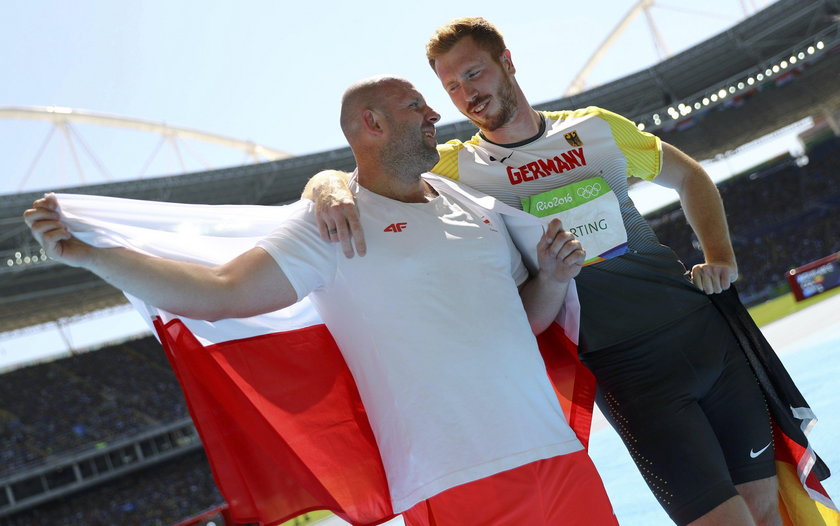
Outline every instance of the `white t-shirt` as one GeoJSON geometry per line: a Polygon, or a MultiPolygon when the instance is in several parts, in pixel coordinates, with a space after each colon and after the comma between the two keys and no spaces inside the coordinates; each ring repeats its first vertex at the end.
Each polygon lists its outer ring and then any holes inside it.
{"type": "Polygon", "coordinates": [[[500,217],[439,186],[440,195],[427,203],[403,203],[354,187],[369,250],[365,257],[344,258],[338,245],[323,242],[319,236],[310,202],[301,202],[299,213],[257,245],[273,256],[301,297],[309,295],[336,340],[359,388],[384,464],[395,513],[449,488],[532,462],[583,449],[566,422],[550,382],[516,288],[528,275],[500,217]]]}

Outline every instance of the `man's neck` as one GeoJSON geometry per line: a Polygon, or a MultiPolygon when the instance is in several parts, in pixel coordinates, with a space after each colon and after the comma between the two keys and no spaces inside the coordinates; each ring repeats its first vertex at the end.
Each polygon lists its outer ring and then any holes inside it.
{"type": "Polygon", "coordinates": [[[417,174],[416,177],[398,176],[390,173],[386,173],[386,169],[370,170],[359,167],[357,178],[359,185],[372,192],[394,200],[410,203],[424,203],[429,201],[437,195],[436,191],[417,174]]]}
{"type": "Polygon", "coordinates": [[[513,144],[528,140],[533,137],[539,132],[541,124],[541,118],[539,113],[527,104],[523,106],[526,111],[520,111],[507,123],[492,131],[480,129],[482,135],[491,142],[498,144],[513,144]]]}

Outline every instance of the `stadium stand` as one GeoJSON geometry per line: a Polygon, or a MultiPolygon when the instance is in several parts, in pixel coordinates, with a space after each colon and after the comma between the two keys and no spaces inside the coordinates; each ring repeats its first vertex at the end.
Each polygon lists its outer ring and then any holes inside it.
{"type": "Polygon", "coordinates": [[[0,384],[0,412],[3,416],[0,438],[3,451],[0,478],[8,482],[0,492],[0,510],[21,508],[25,511],[0,519],[0,525],[47,524],[169,524],[223,502],[215,488],[209,468],[189,423],[186,433],[179,429],[187,415],[186,405],[174,375],[157,341],[150,336],[49,362],[33,365],[5,373],[0,384]],[[42,505],[26,509],[32,500],[42,505]],[[160,460],[172,459],[155,465],[160,460]]]}
{"type": "Polygon", "coordinates": [[[205,456],[201,450],[150,469],[145,469],[120,478],[115,482],[88,490],[71,497],[58,499],[47,504],[1,520],[2,526],[28,526],[32,525],[71,526],[87,525],[92,526],[111,526],[117,524],[128,526],[168,525],[212,507],[221,505],[224,501],[215,486],[205,456]]]}
{"type": "MultiPolygon", "coordinates": [[[[787,291],[784,275],[788,270],[804,263],[840,251],[840,216],[837,212],[840,208],[840,139],[833,137],[813,145],[807,153],[807,164],[787,156],[739,175],[719,185],[726,210],[741,275],[737,285],[746,304],[753,304],[787,291]]],[[[649,218],[660,241],[674,249],[688,267],[701,261],[702,254],[680,208],[672,206],[649,218]]]]}
{"type": "Polygon", "coordinates": [[[4,473],[18,469],[35,460],[46,460],[56,453],[65,454],[94,443],[106,443],[134,436],[146,429],[188,417],[180,388],[168,364],[162,364],[159,358],[146,358],[150,355],[164,355],[152,337],[51,362],[7,372],[0,383],[0,410],[3,416],[1,440],[4,446],[0,466],[0,472],[4,473]]]}

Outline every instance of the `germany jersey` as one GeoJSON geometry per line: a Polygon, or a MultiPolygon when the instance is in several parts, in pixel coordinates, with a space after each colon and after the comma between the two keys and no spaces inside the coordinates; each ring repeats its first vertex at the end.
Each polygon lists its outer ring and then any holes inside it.
{"type": "MultiPolygon", "coordinates": [[[[523,200],[554,189],[568,187],[578,188],[587,181],[605,181],[615,196],[612,202],[619,210],[626,232],[627,249],[623,254],[585,267],[576,281],[580,294],[582,313],[581,341],[583,349],[590,351],[616,345],[655,330],[693,312],[708,302],[706,296],[687,279],[686,270],[673,251],[659,243],[653,231],[635,207],[628,194],[628,176],[652,180],[660,173],[662,162],[661,142],[656,136],[640,131],[630,120],[596,106],[572,111],[541,112],[542,123],[538,134],[528,140],[512,144],[495,144],[478,134],[468,141],[450,141],[438,147],[441,159],[432,172],[454,179],[495,197],[509,205],[521,209],[523,200]]],[[[588,225],[563,225],[585,231],[588,225]]]]}

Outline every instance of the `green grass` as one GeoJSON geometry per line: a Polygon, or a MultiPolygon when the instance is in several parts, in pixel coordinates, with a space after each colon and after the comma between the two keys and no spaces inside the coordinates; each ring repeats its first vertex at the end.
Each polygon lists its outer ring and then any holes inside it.
{"type": "Polygon", "coordinates": [[[284,522],[279,526],[299,526],[312,525],[318,521],[332,515],[331,512],[324,510],[318,510],[309,512],[294,519],[284,522]]]}
{"type": "Polygon", "coordinates": [[[796,302],[792,293],[787,294],[758,305],[748,309],[756,324],[760,327],[780,319],[828,298],[840,293],[840,288],[835,289],[817,295],[800,302],[796,302]]]}

